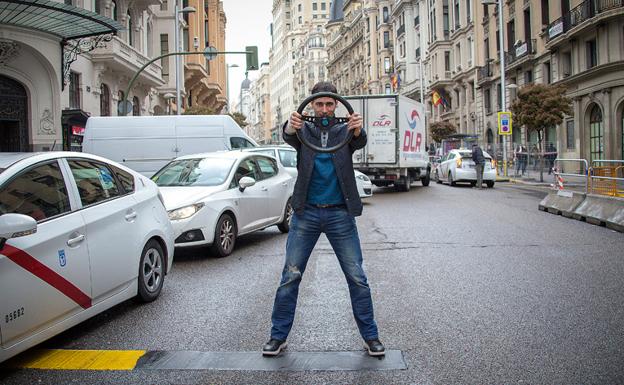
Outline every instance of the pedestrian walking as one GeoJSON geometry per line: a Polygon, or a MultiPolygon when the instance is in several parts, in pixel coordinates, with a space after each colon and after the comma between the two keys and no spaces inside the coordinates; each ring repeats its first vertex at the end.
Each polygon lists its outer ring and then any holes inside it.
{"type": "Polygon", "coordinates": [[[482,149],[476,144],[473,144],[472,153],[472,159],[475,163],[475,167],[477,180],[477,184],[476,184],[479,189],[482,189],[483,173],[484,169],[485,159],[482,149]]]}
{"type": "MultiPolygon", "coordinates": [[[[284,125],[283,134],[284,141],[297,149],[298,175],[295,185],[292,204],[294,210],[287,239],[285,261],[273,306],[270,339],[263,347],[263,355],[276,356],[286,347],[286,341],[294,320],[299,287],[309,258],[321,233],[325,233],[335,253],[348,284],[353,314],[369,355],[380,356],[385,355],[385,349],[379,338],[377,325],[375,321],[370,287],[364,270],[362,252],[355,217],[361,215],[362,205],[357,189],[353,170],[352,153],[365,146],[367,139],[360,114],[354,113],[348,117],[348,123],[338,124],[329,129],[329,134],[326,138],[314,124],[303,121],[300,114],[293,112],[289,121],[284,125]],[[319,146],[323,144],[330,147],[340,142],[349,131],[353,131],[353,140],[333,154],[319,153],[303,145],[297,136],[297,132],[311,143],[319,146]]],[[[330,97],[318,97],[311,102],[316,117],[333,117],[336,107],[336,100],[330,97]]],[[[327,82],[319,82],[313,88],[311,93],[328,92],[337,93],[335,86],[327,82]]]]}

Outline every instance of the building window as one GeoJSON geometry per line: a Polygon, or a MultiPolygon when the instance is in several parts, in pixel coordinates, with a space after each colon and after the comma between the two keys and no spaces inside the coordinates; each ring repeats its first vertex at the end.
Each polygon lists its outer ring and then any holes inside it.
{"type": "Polygon", "coordinates": [[[110,103],[110,97],[111,97],[109,88],[106,84],[102,83],[101,85],[100,94],[100,116],[111,116],[110,103]]]}
{"type": "Polygon", "coordinates": [[[547,26],[550,24],[549,17],[549,1],[547,0],[541,0],[542,23],[542,25],[547,26]]]}
{"type": "Polygon", "coordinates": [[[593,67],[597,66],[598,62],[597,61],[597,52],[596,41],[597,40],[593,39],[586,42],[587,62],[587,69],[593,68],[593,67]]]}
{"type": "Polygon", "coordinates": [[[324,3],[321,3],[321,10],[326,10],[326,3],[322,2],[324,3]]]}
{"type": "Polygon", "coordinates": [[[531,70],[529,70],[525,72],[525,84],[528,84],[533,82],[533,75],[531,70]]]}
{"type": "MultiPolygon", "coordinates": [[[[165,57],[160,59],[161,65],[161,73],[164,81],[168,81],[169,73],[169,57],[165,57]]],[[[169,53],[168,38],[168,34],[160,34],[160,51],[161,55],[167,54],[169,53]]]]}
{"type": "Polygon", "coordinates": [[[385,73],[389,73],[391,72],[390,63],[390,59],[389,57],[385,57],[384,60],[384,69],[385,73]]]}
{"type": "Polygon", "coordinates": [[[444,54],[444,59],[445,71],[450,71],[451,66],[450,57],[450,53],[449,51],[445,51],[444,54]]]}
{"type": "Polygon", "coordinates": [[[312,3],[312,7],[313,11],[317,11],[318,9],[318,4],[316,3],[312,3]]]}
{"type": "Polygon", "coordinates": [[[188,52],[189,50],[189,28],[187,27],[182,30],[182,43],[183,47],[182,48],[184,52],[188,52]]]}
{"type": "Polygon", "coordinates": [[[571,52],[569,51],[567,52],[563,52],[562,55],[562,62],[561,67],[562,73],[562,77],[565,78],[571,75],[572,73],[572,67],[571,52]]]}
{"type": "Polygon", "coordinates": [[[566,143],[567,149],[574,149],[575,147],[574,123],[574,121],[573,120],[569,120],[567,121],[566,122],[566,143]]]}
{"type": "Polygon", "coordinates": [[[472,21],[472,15],[471,0],[466,0],[466,8],[467,18],[467,22],[469,25],[472,21]]]}
{"type": "Polygon", "coordinates": [[[77,73],[72,71],[70,72],[69,91],[69,104],[70,108],[75,109],[81,109],[80,102],[80,75],[77,73]]]}
{"type": "Polygon", "coordinates": [[[301,12],[302,10],[302,4],[298,4],[298,12],[301,12]]]}
{"type": "Polygon", "coordinates": [[[383,19],[383,23],[388,23],[389,21],[389,14],[388,9],[387,7],[383,7],[382,12],[383,19]]]}
{"type": "Polygon", "coordinates": [[[489,38],[486,38],[484,41],[484,59],[487,63],[489,61],[490,57],[489,42],[489,38]]]}
{"type": "Polygon", "coordinates": [[[291,18],[291,14],[290,12],[286,12],[285,15],[286,19],[290,19],[291,18]]]}
{"type": "Polygon", "coordinates": [[[112,19],[116,21],[118,21],[117,5],[115,0],[113,0],[111,3],[111,11],[112,19]]]}
{"type": "Polygon", "coordinates": [[[168,9],[168,0],[162,0],[162,2],[160,6],[160,10],[163,11],[167,11],[168,9]]]}
{"type": "Polygon", "coordinates": [[[459,1],[461,0],[454,0],[454,20],[455,30],[456,30],[460,29],[461,25],[460,20],[460,6],[459,1]]]}
{"type": "Polygon", "coordinates": [[[590,161],[604,159],[604,128],[603,123],[602,112],[599,106],[595,104],[592,109],[590,115],[590,161]]]}
{"type": "Polygon", "coordinates": [[[133,28],[132,19],[130,13],[130,12],[128,9],[127,16],[127,28],[128,44],[131,46],[133,46],[133,28]]]}
{"type": "Polygon", "coordinates": [[[551,67],[550,62],[545,62],[543,67],[544,75],[543,73],[544,84],[549,84],[552,82],[551,73],[551,67]]]}
{"type": "Polygon", "coordinates": [[[133,103],[132,110],[132,115],[135,116],[140,116],[140,105],[139,98],[136,96],[134,96],[132,102],[133,103]]]}
{"type": "Polygon", "coordinates": [[[449,18],[449,11],[448,0],[443,0],[443,32],[444,40],[448,40],[449,38],[450,23],[449,18]]]}
{"type": "Polygon", "coordinates": [[[100,0],[93,0],[93,12],[94,12],[99,14],[101,11],[100,0]]]}
{"type": "Polygon", "coordinates": [[[497,84],[497,107],[498,111],[502,111],[504,110],[502,107],[502,94],[501,83],[497,84]]]}
{"type": "Polygon", "coordinates": [[[389,31],[384,31],[383,34],[383,40],[384,48],[389,48],[390,43],[389,38],[389,31]]]}
{"type": "Polygon", "coordinates": [[[489,114],[491,113],[491,102],[490,89],[486,89],[484,93],[484,105],[486,113],[489,114]]]}
{"type": "Polygon", "coordinates": [[[302,24],[302,16],[299,16],[298,19],[298,24],[302,24]]]}

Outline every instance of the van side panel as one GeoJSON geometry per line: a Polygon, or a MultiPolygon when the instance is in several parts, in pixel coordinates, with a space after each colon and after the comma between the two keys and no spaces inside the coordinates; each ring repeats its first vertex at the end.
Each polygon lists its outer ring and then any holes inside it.
{"type": "Polygon", "coordinates": [[[170,120],[156,119],[141,122],[128,119],[104,118],[91,125],[87,124],[85,140],[89,143],[83,143],[83,151],[111,159],[147,176],[151,175],[169,161],[177,156],[175,133],[170,120]]]}
{"type": "Polygon", "coordinates": [[[228,150],[229,147],[225,139],[223,126],[217,122],[212,122],[180,122],[176,124],[176,141],[178,153],[183,155],[198,153],[219,151],[228,150]]]}

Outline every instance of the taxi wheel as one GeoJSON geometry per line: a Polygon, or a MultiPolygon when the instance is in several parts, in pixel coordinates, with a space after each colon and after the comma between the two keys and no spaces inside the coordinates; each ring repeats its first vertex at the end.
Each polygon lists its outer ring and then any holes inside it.
{"type": "Polygon", "coordinates": [[[429,186],[431,177],[430,174],[430,172],[428,171],[425,177],[421,178],[421,180],[422,186],[426,187],[429,186]]]}
{"type": "Polygon", "coordinates": [[[155,300],[159,295],[162,289],[164,281],[164,253],[162,248],[158,242],[152,239],[145,245],[140,259],[138,283],[138,294],[137,299],[143,302],[150,302],[155,300]]]}
{"type": "Polygon", "coordinates": [[[210,248],[213,255],[220,258],[225,257],[231,254],[235,245],[237,236],[237,231],[236,224],[232,217],[228,214],[224,214],[218,219],[213,242],[210,248]]]}
{"type": "Polygon", "coordinates": [[[293,210],[291,202],[291,199],[289,198],[286,205],[284,213],[284,218],[282,222],[278,224],[278,229],[283,233],[289,233],[290,223],[293,214],[293,210]]]}
{"type": "Polygon", "coordinates": [[[493,188],[495,183],[494,181],[486,181],[486,184],[488,188],[493,188]]]}
{"type": "Polygon", "coordinates": [[[449,170],[448,179],[448,181],[450,186],[456,186],[456,182],[453,179],[452,174],[449,170]]]}

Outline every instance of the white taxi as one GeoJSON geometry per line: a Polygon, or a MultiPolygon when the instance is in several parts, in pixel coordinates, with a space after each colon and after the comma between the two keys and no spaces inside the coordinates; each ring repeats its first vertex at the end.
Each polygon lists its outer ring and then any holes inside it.
{"type": "Polygon", "coordinates": [[[288,232],[291,214],[292,178],[273,156],[235,150],[227,152],[216,152],[183,156],[173,160],[154,175],[152,179],[159,187],[175,231],[175,247],[210,246],[213,256],[224,257],[232,253],[238,236],[275,225],[283,232],[288,232]]]}
{"type": "Polygon", "coordinates": [[[48,152],[44,153],[0,153],[0,294],[0,362],[5,360],[123,301],[134,297],[145,302],[154,301],[161,292],[165,276],[171,267],[174,248],[173,230],[155,184],[145,177],[123,166],[94,155],[69,152],[48,152]]]}
{"type": "MultiPolygon", "coordinates": [[[[472,158],[472,151],[467,149],[454,149],[440,159],[439,165],[435,168],[434,177],[439,184],[444,180],[451,186],[455,186],[457,182],[469,182],[472,186],[476,186],[477,178],[475,164],[472,158]]],[[[492,164],[492,158],[485,150],[483,153],[485,160],[483,175],[483,182],[490,188],[494,187],[496,176],[496,171],[492,164]]]]}

